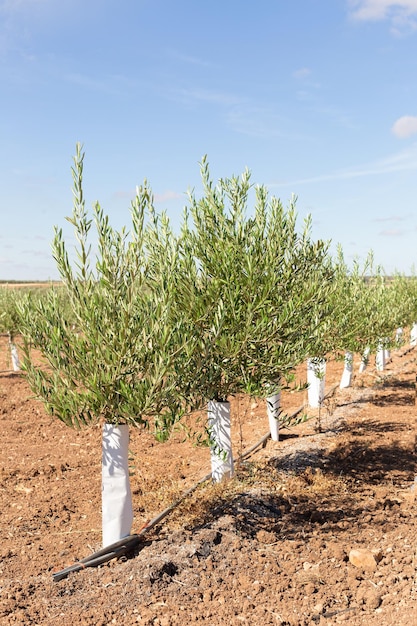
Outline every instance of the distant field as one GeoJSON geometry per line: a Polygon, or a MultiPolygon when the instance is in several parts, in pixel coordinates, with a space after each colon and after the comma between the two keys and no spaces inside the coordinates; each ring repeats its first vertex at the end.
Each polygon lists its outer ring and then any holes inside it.
{"type": "Polygon", "coordinates": [[[48,287],[52,285],[58,285],[61,283],[58,281],[26,281],[28,282],[20,281],[12,281],[0,280],[0,287],[24,288],[25,287],[48,287]]]}

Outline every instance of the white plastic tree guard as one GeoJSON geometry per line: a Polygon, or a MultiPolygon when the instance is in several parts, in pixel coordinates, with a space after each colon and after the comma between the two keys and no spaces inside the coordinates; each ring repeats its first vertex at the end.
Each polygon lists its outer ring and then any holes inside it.
{"type": "Polygon", "coordinates": [[[131,534],[133,519],[133,510],[129,476],[128,459],[129,429],[127,425],[115,425],[106,423],[103,427],[102,442],[102,539],[104,547],[116,542],[131,534]]]}
{"type": "Polygon", "coordinates": [[[17,348],[15,344],[11,342],[9,346],[10,350],[11,359],[13,371],[20,371],[20,362],[17,348]]]}
{"type": "Polygon", "coordinates": [[[323,401],[325,392],[325,385],[326,363],[325,359],[308,359],[307,364],[308,401],[308,403],[311,408],[316,408],[320,407],[323,401]]]}
{"type": "Polygon", "coordinates": [[[340,389],[348,388],[351,386],[353,370],[353,353],[349,351],[345,352],[344,364],[344,368],[341,379],[340,384],[340,389]]]}
{"type": "MultiPolygon", "coordinates": [[[[385,347],[384,346],[384,350],[385,366],[391,359],[391,352],[389,348],[385,347]]],[[[389,337],[386,337],[384,341],[385,346],[389,344],[389,337]]]]}
{"type": "Polygon", "coordinates": [[[359,368],[359,373],[363,373],[368,365],[369,361],[370,352],[370,348],[366,347],[363,353],[361,358],[361,362],[359,368]]]}
{"type": "Polygon", "coordinates": [[[411,329],[410,338],[410,345],[412,346],[416,346],[417,344],[417,323],[415,322],[412,327],[411,329]]]}
{"type": "Polygon", "coordinates": [[[231,437],[230,402],[209,401],[208,406],[208,425],[211,441],[212,442],[210,447],[212,476],[214,482],[220,482],[232,477],[234,472],[231,437]]]}
{"type": "Polygon", "coordinates": [[[395,342],[398,347],[399,346],[402,344],[403,336],[403,329],[404,328],[400,327],[396,329],[395,342]]]}
{"type": "Polygon", "coordinates": [[[386,363],[386,350],[382,347],[384,346],[380,345],[377,350],[376,357],[376,367],[377,371],[384,371],[386,363]]]}
{"type": "Polygon", "coordinates": [[[279,422],[278,420],[280,413],[281,394],[279,393],[270,396],[266,398],[267,412],[271,437],[272,441],[279,441],[279,422]]]}

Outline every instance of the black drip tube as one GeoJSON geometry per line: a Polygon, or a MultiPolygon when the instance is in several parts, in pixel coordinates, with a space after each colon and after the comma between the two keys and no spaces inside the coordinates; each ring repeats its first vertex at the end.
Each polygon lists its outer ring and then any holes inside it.
{"type": "MultiPolygon", "coordinates": [[[[160,513],[154,518],[143,526],[139,533],[130,535],[114,543],[109,545],[60,571],[53,573],[53,581],[57,582],[67,577],[70,573],[79,571],[89,567],[96,567],[105,563],[115,558],[119,558],[134,550],[141,543],[143,535],[155,526],[171,512],[182,500],[193,492],[198,486],[211,478],[212,474],[208,473],[189,489],[178,499],[160,513]]],[[[267,433],[254,445],[239,457],[239,460],[243,460],[249,456],[258,448],[265,445],[271,433],[267,433]]],[[[305,405],[302,405],[289,417],[292,418],[301,412],[305,405]]],[[[337,385],[326,394],[326,398],[332,395],[337,388],[337,385]]]]}

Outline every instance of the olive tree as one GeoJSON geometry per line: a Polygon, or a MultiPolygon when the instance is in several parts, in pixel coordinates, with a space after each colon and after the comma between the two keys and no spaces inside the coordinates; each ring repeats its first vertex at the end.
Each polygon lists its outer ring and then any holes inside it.
{"type": "Polygon", "coordinates": [[[173,322],[170,310],[176,287],[169,273],[152,285],[147,279],[149,260],[146,247],[146,213],[150,192],[146,184],[138,190],[131,207],[132,232],[114,230],[100,205],[96,202],[92,218],[86,210],[82,184],[84,154],[78,143],[73,168],[73,211],[68,220],[73,227],[76,239],[75,256],[72,260],[61,228],[55,228],[52,250],[62,282],[61,290],[51,289],[45,299],[35,302],[29,296],[20,306],[21,329],[24,337],[24,366],[31,389],[44,403],[48,411],[69,426],[80,427],[103,423],[102,471],[103,475],[103,544],[107,545],[129,534],[133,518],[127,463],[128,426],[150,427],[163,438],[181,415],[182,406],[176,383],[179,372],[176,356],[182,349],[181,319],[173,322]],[[33,357],[33,349],[40,350],[44,359],[39,364],[33,357]],[[62,290],[70,307],[63,307],[62,290]]]}
{"type": "MultiPolygon", "coordinates": [[[[328,245],[320,241],[312,242],[309,219],[298,232],[294,198],[286,211],[278,198],[270,197],[264,186],[252,188],[248,170],[239,177],[221,179],[216,185],[211,180],[207,160],[203,159],[201,166],[203,196],[199,199],[191,191],[179,240],[180,248],[179,262],[172,270],[176,277],[175,306],[172,310],[174,319],[182,318],[189,335],[196,338],[196,351],[187,358],[188,374],[180,382],[182,394],[192,408],[208,407],[208,430],[212,445],[213,474],[216,480],[234,473],[230,442],[230,426],[229,397],[243,392],[254,396],[269,397],[277,394],[297,364],[305,358],[324,329],[328,293],[332,288],[332,268],[328,258],[328,245]],[[247,216],[251,191],[255,198],[252,214],[247,216]]],[[[156,259],[162,259],[157,275],[165,272],[163,251],[166,247],[166,232],[155,222],[153,232],[153,247],[156,259]]]]}

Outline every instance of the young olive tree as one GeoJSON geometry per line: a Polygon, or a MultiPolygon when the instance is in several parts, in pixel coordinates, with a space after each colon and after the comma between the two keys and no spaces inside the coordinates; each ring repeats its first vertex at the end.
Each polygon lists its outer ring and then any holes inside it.
{"type": "Polygon", "coordinates": [[[327,359],[333,357],[338,358],[341,352],[345,352],[345,368],[340,386],[348,386],[350,382],[353,356],[351,344],[356,336],[359,324],[357,310],[358,303],[357,299],[358,283],[361,284],[361,279],[358,273],[359,266],[355,263],[353,272],[350,272],[344,260],[343,251],[339,245],[336,260],[333,261],[333,273],[332,286],[327,303],[326,329],[318,339],[314,350],[307,362],[307,375],[309,386],[308,395],[309,405],[313,407],[320,407],[324,398],[326,366],[327,359]]]}
{"type": "Polygon", "coordinates": [[[408,276],[398,273],[393,277],[392,286],[394,293],[395,308],[397,312],[397,316],[396,321],[398,330],[397,337],[402,337],[403,331],[406,327],[410,327],[410,341],[411,345],[417,345],[417,278],[413,269],[408,276]]]}
{"type": "Polygon", "coordinates": [[[12,367],[14,371],[20,371],[20,360],[18,351],[20,327],[19,303],[30,293],[33,300],[39,301],[46,294],[46,289],[42,287],[31,288],[27,287],[15,287],[11,284],[0,288],[0,333],[8,335],[8,348],[12,367]]]}
{"type": "Polygon", "coordinates": [[[62,281],[61,290],[51,289],[46,299],[34,303],[29,296],[20,306],[21,328],[24,338],[24,366],[31,389],[44,403],[48,411],[70,427],[88,426],[99,422],[103,424],[103,544],[108,545],[129,534],[133,518],[127,463],[128,426],[151,426],[163,438],[181,414],[182,408],[176,381],[179,372],[176,357],[182,346],[181,321],[172,323],[171,304],[176,287],[169,272],[152,285],[147,279],[149,261],[146,246],[145,212],[150,192],[146,185],[139,189],[131,207],[132,231],[130,235],[123,229],[119,232],[114,230],[99,204],[95,205],[93,218],[89,217],[85,204],[82,185],[84,153],[78,143],[72,170],[74,202],[72,216],[67,219],[73,226],[76,239],[75,260],[71,261],[61,228],[56,228],[53,243],[53,253],[62,281]],[[65,293],[71,309],[70,319],[62,303],[62,289],[65,293]],[[44,363],[38,364],[32,357],[34,348],[41,351],[44,363]]]}
{"type": "MultiPolygon", "coordinates": [[[[178,276],[175,307],[172,311],[175,319],[182,317],[190,335],[197,339],[196,349],[187,359],[189,376],[180,381],[182,395],[193,409],[208,405],[208,428],[212,441],[213,474],[216,480],[233,473],[230,439],[229,397],[241,393],[265,397],[278,392],[295,367],[311,350],[323,324],[323,311],[331,285],[332,269],[327,260],[327,243],[311,241],[309,220],[299,234],[296,225],[295,201],[286,211],[278,199],[269,197],[265,187],[254,188],[255,206],[251,217],[246,216],[251,188],[249,171],[238,177],[221,179],[216,186],[211,182],[207,161],[203,159],[201,170],[204,194],[200,200],[190,193],[190,206],[186,213],[180,237],[180,261],[174,272],[178,276]]],[[[155,224],[153,250],[159,250],[155,257],[162,259],[162,251],[166,246],[163,231],[155,224]]]]}
{"type": "Polygon", "coordinates": [[[351,385],[353,354],[357,352],[361,353],[364,365],[370,351],[378,353],[392,345],[394,335],[393,331],[396,327],[396,320],[400,319],[399,307],[395,303],[395,290],[393,282],[386,278],[381,267],[375,267],[372,253],[370,253],[362,266],[356,259],[350,269],[346,264],[343,256],[343,252],[339,246],[337,257],[334,264],[335,269],[334,280],[335,289],[332,294],[330,305],[332,312],[332,323],[319,343],[319,352],[316,356],[323,356],[332,353],[337,357],[344,352],[345,365],[340,385],[342,388],[351,385]]]}
{"type": "Polygon", "coordinates": [[[367,275],[363,280],[360,298],[363,324],[357,338],[357,352],[376,352],[376,365],[378,369],[384,369],[386,351],[395,344],[395,331],[402,316],[396,300],[396,290],[394,282],[386,276],[381,266],[374,267],[372,255],[371,255],[367,275]]]}
{"type": "Polygon", "coordinates": [[[333,295],[333,303],[332,307],[334,312],[332,327],[326,338],[327,344],[322,349],[332,352],[337,357],[344,352],[344,368],[340,384],[341,389],[350,386],[353,373],[353,356],[355,352],[363,353],[364,332],[369,337],[367,331],[369,320],[369,291],[367,285],[367,275],[372,264],[372,256],[369,255],[362,267],[358,260],[354,260],[352,268],[348,267],[344,259],[343,251],[339,245],[337,258],[335,264],[335,277],[336,289],[333,295]]]}
{"type": "Polygon", "coordinates": [[[19,318],[17,308],[17,296],[14,290],[10,287],[0,287],[0,332],[8,335],[8,351],[13,371],[20,371],[20,361],[17,348],[15,341],[15,338],[18,333],[19,323],[19,318]]]}

